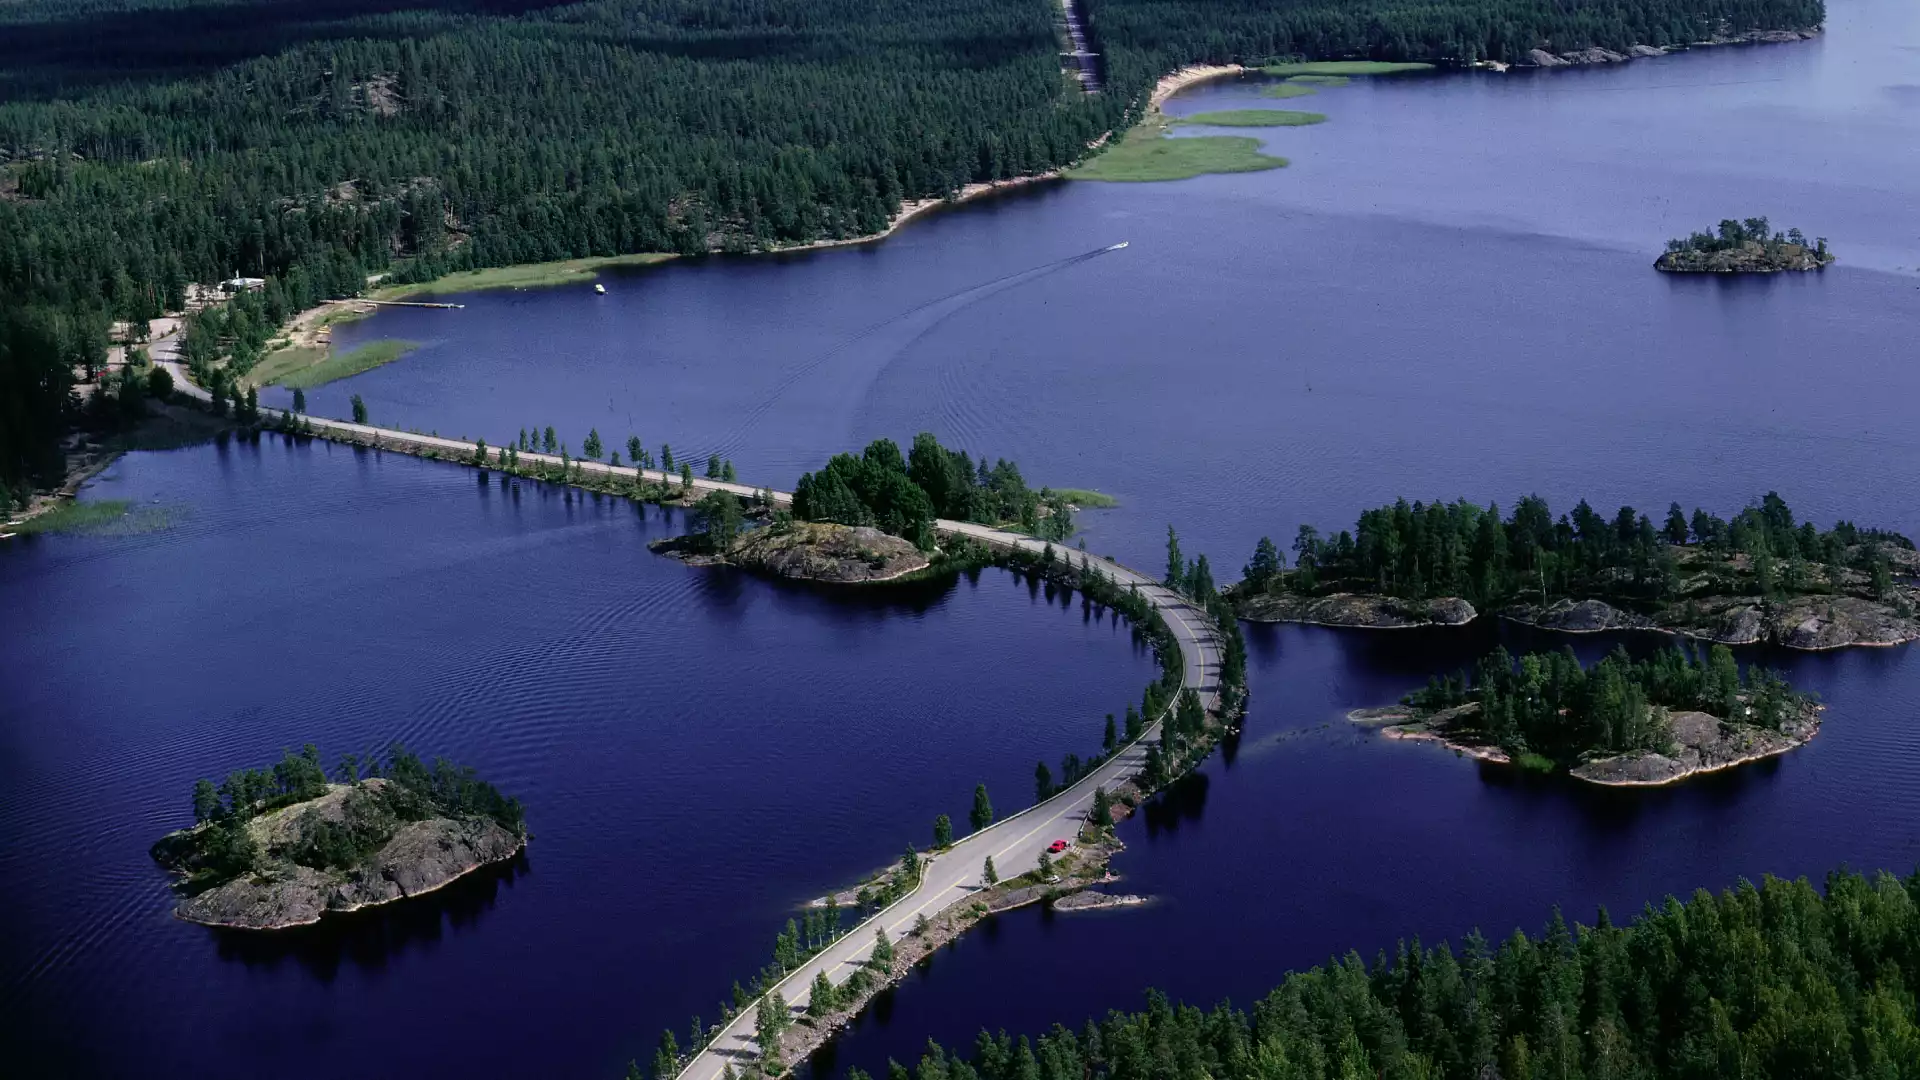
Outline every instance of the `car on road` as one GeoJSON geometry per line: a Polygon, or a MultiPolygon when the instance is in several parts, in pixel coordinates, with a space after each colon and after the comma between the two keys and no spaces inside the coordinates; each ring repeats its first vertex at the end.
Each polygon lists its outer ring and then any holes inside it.
{"type": "Polygon", "coordinates": [[[1055,840],[1047,849],[1050,854],[1058,854],[1066,850],[1069,845],[1067,840],[1055,840]]]}

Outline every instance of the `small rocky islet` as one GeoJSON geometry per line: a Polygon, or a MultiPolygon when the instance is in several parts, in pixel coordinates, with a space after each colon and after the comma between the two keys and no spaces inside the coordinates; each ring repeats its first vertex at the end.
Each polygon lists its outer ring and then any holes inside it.
{"type": "Polygon", "coordinates": [[[1787,271],[1820,271],[1835,261],[1824,236],[1810,240],[1797,228],[1781,232],[1773,231],[1766,217],[1722,220],[1713,232],[1703,231],[1669,241],[1666,249],[1655,261],[1654,268],[1667,273],[1763,274],[1787,271]]]}
{"type": "Polygon", "coordinates": [[[431,767],[397,746],[383,763],[370,757],[366,776],[356,758],[343,761],[341,782],[329,781],[312,746],[269,768],[238,771],[217,787],[207,780],[197,782],[193,800],[196,824],[164,836],[150,849],[153,859],[177,877],[176,889],[184,894],[173,914],[186,921],[236,930],[277,930],[314,924],[326,916],[394,902],[434,891],[480,868],[510,859],[522,852],[528,839],[522,806],[465,769],[437,759],[431,767]]]}
{"type": "Polygon", "coordinates": [[[1621,649],[1586,667],[1569,650],[1528,654],[1517,662],[1499,647],[1482,660],[1473,673],[1434,679],[1395,706],[1355,710],[1347,715],[1352,723],[1381,728],[1388,738],[1438,742],[1463,755],[1498,764],[1562,772],[1578,780],[1603,786],[1657,786],[1779,755],[1805,744],[1819,732],[1822,706],[1811,696],[1794,691],[1778,673],[1756,666],[1742,672],[1726,646],[1714,646],[1704,656],[1680,647],[1637,662],[1621,649]]]}

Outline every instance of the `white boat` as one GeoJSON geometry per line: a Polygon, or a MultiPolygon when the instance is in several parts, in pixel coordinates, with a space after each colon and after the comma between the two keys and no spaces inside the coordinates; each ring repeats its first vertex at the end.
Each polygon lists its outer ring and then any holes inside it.
{"type": "Polygon", "coordinates": [[[1129,242],[1123,241],[1109,247],[1107,251],[1116,251],[1124,249],[1129,246],[1129,242]]]}
{"type": "Polygon", "coordinates": [[[595,283],[594,288],[596,294],[604,295],[606,291],[604,284],[595,283]]]}

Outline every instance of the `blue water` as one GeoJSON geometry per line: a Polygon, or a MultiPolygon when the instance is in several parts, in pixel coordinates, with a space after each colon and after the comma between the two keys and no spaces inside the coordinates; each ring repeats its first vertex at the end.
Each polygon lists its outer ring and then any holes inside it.
{"type": "Polygon", "coordinates": [[[1124,627],[1093,620],[996,570],[953,582],[854,594],[778,585],[724,570],[696,570],[647,552],[645,541],[681,529],[658,511],[522,482],[508,489],[455,465],[273,438],[124,458],[87,492],[159,506],[174,524],[143,536],[12,540],[0,552],[8,690],[0,700],[0,873],[9,883],[0,983],[9,1060],[26,1075],[177,1075],[273,1062],[276,1075],[332,1076],[343,1054],[379,1062],[378,1075],[616,1075],[631,1056],[646,1060],[663,1024],[679,1032],[771,957],[772,938],[797,904],[893,860],[909,841],[926,842],[936,813],[964,814],[980,781],[1006,811],[1030,802],[1034,760],[1096,749],[1107,711],[1124,707],[1154,673],[1124,627]],[[153,839],[188,822],[192,780],[278,759],[281,748],[316,741],[328,761],[395,741],[468,764],[526,803],[534,840],[519,865],[416,903],[277,941],[223,935],[171,919],[167,878],[146,856],[153,839]]]}
{"type": "MultiPolygon", "coordinates": [[[[879,865],[985,780],[1004,808],[1024,802],[1034,759],[1083,750],[1150,671],[1125,634],[1000,574],[873,595],[785,587],[654,559],[643,541],[680,530],[659,513],[522,484],[515,493],[450,465],[271,440],[127,458],[88,492],[169,507],[172,527],[142,536],[11,541],[0,552],[7,690],[0,698],[0,869],[11,883],[0,965],[4,1044],[35,1073],[327,1072],[358,1059],[380,1074],[612,1076],[759,963],[791,905],[879,865]],[[331,755],[394,737],[469,762],[528,802],[536,838],[523,863],[432,901],[277,944],[229,940],[174,921],[145,845],[183,819],[189,782],[314,739],[331,755]]],[[[1920,10],[1894,0],[1851,0],[1815,43],[1712,51],[1592,70],[1367,80],[1286,103],[1258,97],[1259,80],[1210,84],[1173,101],[1174,113],[1274,104],[1328,113],[1328,124],[1258,133],[1291,168],[1166,185],[1056,184],[934,215],[879,245],[773,258],[717,258],[607,275],[608,296],[581,287],[463,296],[464,310],[391,310],[338,332],[341,344],[394,336],[425,343],[412,357],[308,394],[315,412],[342,416],[357,392],[381,423],[501,441],[553,423],[577,451],[587,432],[731,457],[745,480],[783,486],[836,451],[925,429],[976,453],[1017,459],[1033,482],[1098,488],[1123,504],[1082,518],[1089,547],[1156,568],[1169,521],[1231,576],[1260,536],[1350,524],[1357,510],[1399,496],[1661,507],[1674,500],[1729,513],[1771,488],[1822,525],[1841,517],[1920,534],[1911,403],[1920,397],[1920,10]],[[1828,237],[1843,261],[1824,274],[1734,281],[1662,277],[1648,265],[1668,236],[1754,213],[1828,237]]],[[[1253,707],[1244,735],[1190,781],[1122,827],[1124,888],[1156,897],[1147,908],[1074,917],[1018,912],[963,940],[881,1003],[817,1070],[912,1059],[929,1036],[964,1044],[981,1025],[1031,1032],[1137,1002],[1150,984],[1197,1002],[1247,998],[1330,954],[1540,925],[1556,904],[1578,919],[1752,876],[1915,865],[1920,674],[1911,648],[1767,657],[1832,704],[1819,739],[1780,760],[1661,792],[1600,792],[1504,772],[1350,729],[1345,710],[1384,703],[1491,643],[1562,642],[1483,624],[1465,631],[1377,634],[1253,627],[1253,707]]]]}

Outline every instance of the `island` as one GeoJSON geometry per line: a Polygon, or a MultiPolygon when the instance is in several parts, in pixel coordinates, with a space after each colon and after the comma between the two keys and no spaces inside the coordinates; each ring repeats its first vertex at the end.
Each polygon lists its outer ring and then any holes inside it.
{"type": "Polygon", "coordinates": [[[1819,729],[1820,706],[1811,696],[1794,691],[1774,670],[1751,667],[1743,673],[1728,647],[1715,644],[1704,660],[1689,648],[1669,648],[1650,659],[1635,661],[1620,647],[1593,666],[1583,667],[1570,649],[1523,655],[1518,662],[1500,646],[1481,659],[1474,673],[1431,679],[1428,686],[1405,697],[1400,708],[1358,710],[1349,716],[1356,723],[1383,725],[1388,737],[1437,741],[1476,759],[1548,771],[1564,771],[1578,780],[1608,786],[1654,786],[1780,754],[1807,743],[1819,729]]]}
{"type": "Polygon", "coordinates": [[[1742,274],[1821,270],[1835,261],[1823,236],[1810,242],[1798,228],[1782,233],[1771,231],[1767,217],[1722,220],[1715,232],[1696,232],[1687,237],[1670,240],[1665,251],[1653,264],[1662,272],[1742,274]]]}
{"type": "Polygon", "coordinates": [[[981,556],[968,541],[939,545],[935,525],[940,518],[1014,528],[1052,543],[1063,542],[1074,533],[1075,498],[1093,505],[1113,505],[1113,500],[1096,492],[1029,488],[1016,464],[1000,458],[992,465],[941,445],[932,433],[920,433],[905,455],[892,439],[876,439],[859,455],[837,454],[821,469],[801,475],[789,506],[780,506],[769,492],[748,501],[725,490],[710,491],[692,507],[693,533],[651,542],[650,550],[696,565],[729,564],[783,578],[849,584],[887,582],[980,562],[981,556]]]}
{"type": "Polygon", "coordinates": [[[1771,492],[1728,520],[1696,507],[1690,515],[1672,503],[1660,525],[1626,505],[1609,518],[1584,501],[1557,519],[1540,496],[1524,497],[1505,518],[1497,505],[1405,501],[1363,512],[1354,529],[1329,537],[1304,524],[1293,543],[1292,568],[1270,538],[1261,538],[1239,581],[1224,592],[1241,618],[1371,628],[1460,625],[1485,612],[1543,628],[1569,632],[1645,629],[1727,644],[1771,643],[1807,651],[1859,645],[1894,645],[1919,638],[1920,555],[1905,535],[1841,521],[1825,531],[1797,519],[1781,496],[1771,492]]]}
{"type": "Polygon", "coordinates": [[[464,768],[437,758],[431,767],[396,743],[385,758],[346,756],[338,769],[339,783],[330,781],[312,744],[269,767],[235,772],[218,786],[203,778],[195,784],[192,800],[195,825],[163,836],[150,850],[154,860],[177,876],[177,889],[186,895],[174,909],[177,918],[210,926],[244,930],[275,930],[313,924],[325,915],[379,905],[432,892],[481,867],[513,858],[528,841],[522,806],[464,768]]]}

